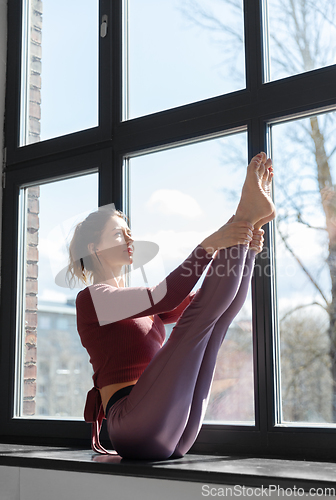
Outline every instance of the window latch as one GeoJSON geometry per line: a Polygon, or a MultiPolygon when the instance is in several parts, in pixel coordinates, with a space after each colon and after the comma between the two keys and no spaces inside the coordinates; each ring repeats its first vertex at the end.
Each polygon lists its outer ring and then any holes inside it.
{"type": "Polygon", "coordinates": [[[103,15],[100,29],[100,34],[102,38],[106,37],[108,29],[108,17],[107,15],[103,15]]]}

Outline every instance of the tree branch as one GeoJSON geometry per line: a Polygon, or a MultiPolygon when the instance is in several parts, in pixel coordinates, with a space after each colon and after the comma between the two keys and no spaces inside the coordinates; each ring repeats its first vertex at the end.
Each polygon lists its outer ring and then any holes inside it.
{"type": "MultiPolygon", "coordinates": [[[[224,33],[228,34],[235,39],[242,43],[244,42],[242,35],[228,25],[222,22],[212,13],[207,12],[204,8],[201,7],[199,3],[195,1],[196,2],[190,2],[191,12],[187,12],[187,7],[182,7],[181,10],[187,18],[193,22],[196,25],[204,29],[209,30],[213,33],[214,32],[224,33]]],[[[232,2],[228,2],[232,5],[235,4],[232,2]]]]}
{"type": "Polygon", "coordinates": [[[324,306],[318,302],[315,301],[309,304],[306,304],[299,306],[296,307],[287,312],[279,321],[280,321],[280,323],[286,319],[289,316],[298,310],[315,305],[317,305],[321,307],[327,312],[328,312],[327,307],[324,306]]]}
{"type": "Polygon", "coordinates": [[[327,228],[323,227],[312,226],[312,225],[302,219],[301,213],[298,213],[297,216],[297,221],[302,224],[311,229],[313,229],[323,231],[327,231],[327,228]]]}
{"type": "Polygon", "coordinates": [[[294,252],[289,245],[286,239],[281,232],[278,223],[277,226],[277,230],[282,241],[287,249],[299,265],[303,271],[321,295],[323,299],[326,304],[326,306],[329,306],[329,303],[323,292],[318,284],[314,279],[308,270],[304,265],[299,258],[294,252]]]}

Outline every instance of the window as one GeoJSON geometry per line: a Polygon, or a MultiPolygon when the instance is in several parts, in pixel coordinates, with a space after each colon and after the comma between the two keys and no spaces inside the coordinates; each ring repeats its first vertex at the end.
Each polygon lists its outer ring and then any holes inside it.
{"type": "Polygon", "coordinates": [[[37,0],[33,2],[22,1],[22,69],[20,111],[20,146],[25,145],[97,126],[98,120],[98,0],[74,1],[68,4],[61,2],[56,3],[49,0],[37,0]]]}
{"type": "Polygon", "coordinates": [[[333,310],[335,221],[336,209],[333,182],[336,166],[334,153],[335,143],[334,136],[336,113],[330,112],[293,120],[272,126],[273,157],[279,169],[275,186],[278,214],[276,226],[277,264],[278,277],[277,282],[280,356],[279,361],[278,423],[289,425],[327,425],[336,423],[333,374],[335,369],[333,360],[334,343],[333,310]]]}
{"type": "Polygon", "coordinates": [[[203,1],[202,5],[192,1],[174,1],[157,2],[150,0],[138,1],[130,0],[128,8],[129,13],[127,27],[129,44],[128,59],[128,68],[129,80],[128,89],[129,105],[128,116],[132,118],[195,101],[245,88],[244,41],[243,8],[242,2],[230,3],[211,0],[203,1]],[[228,44],[231,48],[229,54],[225,48],[228,44]],[[231,70],[233,65],[235,69],[234,74],[231,70]]]}
{"type": "Polygon", "coordinates": [[[309,71],[336,63],[335,52],[334,52],[336,32],[335,17],[335,5],[325,0],[318,0],[312,5],[310,1],[298,2],[283,2],[279,0],[270,0],[264,4],[269,17],[269,45],[270,70],[269,79],[273,80],[309,71]]]}
{"type": "Polygon", "coordinates": [[[128,0],[75,2],[71,7],[48,0],[13,0],[9,5],[7,105],[6,112],[6,160],[3,214],[1,376],[4,383],[0,419],[2,431],[10,439],[20,436],[33,442],[88,443],[90,428],[81,420],[85,394],[90,385],[89,361],[75,334],[74,295],[54,286],[53,264],[63,259],[54,228],[77,214],[111,203],[128,213],[134,236],[159,242],[166,272],[173,268],[206,233],[226,222],[234,210],[248,159],[263,149],[273,157],[275,173],[274,196],[278,209],[277,221],[267,227],[264,252],[258,257],[250,297],[226,338],[218,362],[208,414],[193,450],[199,452],[299,455],[324,458],[332,454],[336,443],[334,258],[336,65],[335,5],[327,0],[293,2],[289,0],[190,0],[163,2],[128,0]],[[50,250],[45,241],[51,232],[50,250]]]}
{"type": "MultiPolygon", "coordinates": [[[[16,417],[39,416],[39,398],[35,395],[41,383],[48,388],[47,392],[52,395],[58,382],[56,375],[67,375],[68,391],[62,389],[69,407],[68,411],[63,411],[64,415],[80,417],[83,413],[86,392],[90,389],[92,371],[85,352],[82,348],[76,328],[75,315],[75,306],[70,304],[75,300],[78,289],[61,288],[54,282],[59,270],[66,267],[68,260],[66,244],[69,240],[72,227],[81,220],[78,214],[88,213],[97,208],[97,173],[88,174],[26,187],[22,186],[19,195],[19,242],[17,294],[17,314],[16,379],[15,384],[16,392],[14,413],[16,417]],[[78,388],[81,392],[81,403],[75,406],[71,391],[73,379],[70,375],[69,365],[80,356],[86,368],[78,388]],[[49,368],[46,375],[41,366],[49,368]]],[[[54,400],[49,397],[49,416],[53,416],[54,400]]],[[[43,400],[44,415],[48,414],[47,402],[43,400]]]]}

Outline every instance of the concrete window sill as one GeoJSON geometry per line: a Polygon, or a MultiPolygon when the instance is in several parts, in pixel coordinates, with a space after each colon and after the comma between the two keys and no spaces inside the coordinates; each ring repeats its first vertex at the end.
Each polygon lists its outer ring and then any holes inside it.
{"type": "Polygon", "coordinates": [[[0,443],[0,466],[80,472],[109,475],[161,479],[176,481],[196,482],[205,484],[228,485],[243,485],[256,488],[262,486],[267,487],[274,485],[283,488],[303,488],[306,492],[311,488],[333,488],[336,495],[336,463],[281,459],[224,456],[198,455],[189,454],[181,459],[158,462],[124,460],[117,456],[106,456],[94,454],[91,450],[59,447],[36,446],[0,443]]]}

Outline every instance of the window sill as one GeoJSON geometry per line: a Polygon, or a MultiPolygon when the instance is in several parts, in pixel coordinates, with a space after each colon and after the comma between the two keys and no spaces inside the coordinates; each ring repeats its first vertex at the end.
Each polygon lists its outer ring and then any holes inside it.
{"type": "Polygon", "coordinates": [[[255,487],[275,485],[282,488],[302,488],[307,491],[311,488],[336,488],[336,463],[269,458],[261,458],[241,456],[221,456],[188,454],[181,459],[158,462],[124,460],[117,456],[106,456],[94,454],[91,450],[59,447],[36,446],[13,444],[0,444],[0,465],[5,466],[80,472],[162,479],[214,484],[237,485],[255,487]]]}

